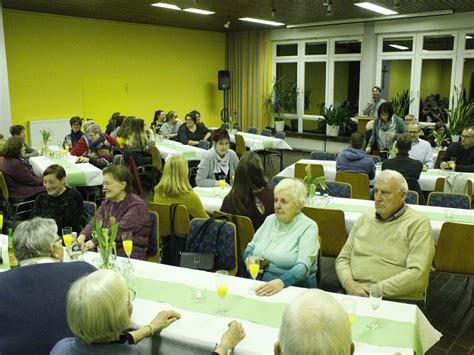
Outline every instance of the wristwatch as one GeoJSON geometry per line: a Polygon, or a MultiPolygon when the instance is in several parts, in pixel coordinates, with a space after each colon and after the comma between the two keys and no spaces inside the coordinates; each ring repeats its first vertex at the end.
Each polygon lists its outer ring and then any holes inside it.
{"type": "Polygon", "coordinates": [[[222,354],[216,351],[218,348],[223,349],[226,355],[231,355],[233,353],[233,349],[227,347],[222,344],[217,344],[217,342],[214,348],[214,352],[213,350],[212,355],[218,355],[222,354]]]}

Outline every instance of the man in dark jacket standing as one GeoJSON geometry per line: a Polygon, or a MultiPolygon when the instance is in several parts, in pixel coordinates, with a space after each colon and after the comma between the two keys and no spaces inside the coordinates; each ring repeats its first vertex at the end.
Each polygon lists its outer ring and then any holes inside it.
{"type": "Polygon", "coordinates": [[[372,158],[363,151],[366,142],[364,133],[358,132],[354,132],[351,136],[350,142],[351,146],[350,148],[346,148],[336,159],[336,171],[342,171],[360,173],[366,173],[368,176],[371,181],[375,176],[375,164],[372,158]]]}

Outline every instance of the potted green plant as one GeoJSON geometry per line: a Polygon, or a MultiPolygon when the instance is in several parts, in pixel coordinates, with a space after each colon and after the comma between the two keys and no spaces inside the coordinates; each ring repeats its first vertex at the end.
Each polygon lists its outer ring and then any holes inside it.
{"type": "Polygon", "coordinates": [[[437,130],[433,129],[430,134],[429,137],[434,139],[435,147],[434,151],[439,152],[442,148],[443,143],[448,141],[447,136],[443,133],[439,133],[437,130]]]}
{"type": "Polygon", "coordinates": [[[48,144],[50,140],[51,132],[48,130],[40,130],[40,133],[42,137],[42,148],[41,146],[42,154],[45,156],[48,150],[48,144]]]}
{"type": "Polygon", "coordinates": [[[117,253],[116,248],[116,244],[115,240],[117,235],[119,225],[116,220],[113,216],[108,216],[103,220],[95,219],[94,228],[94,233],[98,244],[97,245],[98,251],[102,261],[100,268],[109,269],[115,268],[114,261],[116,257],[117,253]]]}
{"type": "Polygon", "coordinates": [[[308,196],[308,202],[312,201],[314,198],[318,185],[322,188],[321,189],[325,190],[327,189],[327,185],[325,180],[325,176],[315,176],[312,174],[311,165],[307,164],[305,168],[306,174],[305,178],[303,180],[304,184],[307,186],[308,196]]]}
{"type": "Polygon", "coordinates": [[[267,108],[273,115],[275,122],[275,131],[284,131],[284,122],[283,113],[296,113],[297,99],[299,91],[296,82],[291,83],[287,84],[283,83],[282,78],[274,79],[272,91],[265,103],[267,108]]]}
{"type": "Polygon", "coordinates": [[[448,114],[449,122],[449,128],[453,136],[457,135],[458,136],[462,133],[463,129],[474,125],[474,100],[467,100],[466,95],[466,91],[462,87],[455,87],[455,94],[452,98],[451,103],[451,108],[446,110],[448,114]]]}
{"type": "Polygon", "coordinates": [[[404,90],[404,91],[397,93],[395,97],[394,97],[390,100],[391,106],[392,104],[394,114],[398,116],[399,117],[404,118],[409,112],[409,108],[410,104],[413,99],[410,99],[409,92],[408,90],[404,90]]]}
{"type": "Polygon", "coordinates": [[[346,108],[342,107],[333,107],[332,104],[329,108],[324,108],[322,115],[324,117],[326,125],[326,132],[328,136],[338,136],[340,132],[342,133],[346,133],[351,131],[351,125],[350,112],[346,108]]]}

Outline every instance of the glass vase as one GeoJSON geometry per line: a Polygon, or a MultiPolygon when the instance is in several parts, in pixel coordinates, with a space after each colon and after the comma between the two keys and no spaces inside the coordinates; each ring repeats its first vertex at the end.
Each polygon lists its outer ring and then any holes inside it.
{"type": "Polygon", "coordinates": [[[115,263],[116,257],[113,252],[113,248],[112,247],[106,248],[102,248],[98,247],[98,252],[102,261],[100,266],[98,267],[101,269],[114,269],[115,267],[115,263]]]}

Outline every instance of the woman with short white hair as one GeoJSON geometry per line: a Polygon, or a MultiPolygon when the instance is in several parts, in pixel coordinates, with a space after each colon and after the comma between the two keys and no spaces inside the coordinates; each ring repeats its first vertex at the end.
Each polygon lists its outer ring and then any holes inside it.
{"type": "Polygon", "coordinates": [[[181,317],[175,311],[162,311],[146,326],[136,329],[132,329],[131,315],[133,310],[132,303],[135,297],[135,292],[127,287],[125,280],[117,272],[110,270],[98,270],[76,281],[71,287],[67,295],[67,318],[68,324],[76,338],[65,338],[58,342],[52,350],[50,354],[89,354],[98,353],[107,354],[124,353],[137,354],[144,350],[145,343],[140,342],[145,338],[149,337],[159,332],[181,317]]]}
{"type": "Polygon", "coordinates": [[[307,191],[302,181],[297,179],[283,179],[274,189],[274,206],[275,214],[268,216],[263,224],[256,232],[252,240],[248,245],[243,256],[248,268],[248,257],[251,255],[260,257],[261,274],[263,272],[261,279],[268,282],[256,289],[257,296],[270,296],[280,291],[284,288],[292,285],[315,288],[317,283],[316,278],[316,264],[319,248],[318,227],[316,223],[301,212],[306,202],[307,191]]]}

